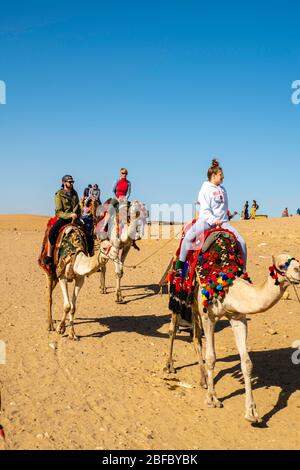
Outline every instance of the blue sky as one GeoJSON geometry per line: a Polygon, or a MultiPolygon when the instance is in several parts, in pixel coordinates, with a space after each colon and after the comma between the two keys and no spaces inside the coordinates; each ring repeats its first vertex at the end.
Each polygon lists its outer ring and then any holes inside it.
{"type": "Polygon", "coordinates": [[[86,1],[73,4],[68,1],[12,1],[0,4],[0,79],[5,81],[7,90],[6,105],[0,105],[0,156],[1,162],[0,213],[52,214],[54,209],[54,193],[59,188],[61,175],[71,173],[76,181],[76,188],[80,194],[86,184],[96,182],[101,186],[103,199],[110,196],[112,184],[121,166],[128,167],[133,188],[132,197],[148,203],[193,203],[196,198],[212,157],[218,157],[225,171],[224,184],[228,191],[231,210],[241,210],[245,200],[256,199],[260,206],[259,212],[278,217],[287,205],[292,213],[300,206],[299,183],[300,106],[291,104],[292,82],[300,78],[300,33],[299,22],[300,6],[298,2],[253,2],[217,1],[212,3],[192,0],[178,1],[86,1]]]}

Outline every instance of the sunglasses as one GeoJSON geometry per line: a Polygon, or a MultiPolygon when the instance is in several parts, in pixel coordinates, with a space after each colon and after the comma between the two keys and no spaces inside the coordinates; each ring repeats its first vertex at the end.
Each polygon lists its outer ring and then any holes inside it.
{"type": "Polygon", "coordinates": [[[129,173],[123,172],[120,173],[123,175],[127,175],[129,173]]]}
{"type": "Polygon", "coordinates": [[[71,181],[69,180],[64,183],[69,183],[74,184],[74,181],[71,181]]]}

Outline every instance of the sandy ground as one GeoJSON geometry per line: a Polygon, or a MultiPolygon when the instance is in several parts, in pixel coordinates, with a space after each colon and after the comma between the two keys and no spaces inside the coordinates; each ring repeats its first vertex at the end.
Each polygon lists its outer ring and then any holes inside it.
{"type": "MultiPolygon", "coordinates": [[[[292,342],[300,339],[300,306],[296,301],[295,292],[290,288],[290,300],[282,300],[270,311],[253,316],[249,321],[249,347],[254,366],[254,394],[263,423],[262,427],[254,427],[244,420],[244,392],[238,357],[231,330],[226,321],[220,321],[216,335],[217,362],[216,367],[216,391],[224,405],[224,409],[207,409],[204,404],[205,392],[200,388],[196,356],[189,336],[185,331],[179,334],[175,344],[176,375],[167,376],[162,372],[167,358],[169,313],[167,295],[159,296],[157,285],[166,266],[177,245],[177,241],[147,240],[140,242],[141,252],[131,251],[126,263],[134,264],[162,247],[159,252],[134,270],[126,270],[124,280],[126,303],[118,306],[114,301],[114,278],[112,265],[108,271],[108,295],[100,295],[98,273],[88,278],[80,294],[75,327],[81,341],[76,342],[46,331],[46,288],[45,277],[36,263],[47,218],[28,216],[4,216],[0,217],[0,340],[6,341],[7,365],[0,365],[0,382],[2,401],[0,421],[6,432],[6,448],[13,449],[284,449],[300,448],[300,365],[292,365],[292,342]],[[187,383],[191,388],[182,387],[179,382],[187,383]]],[[[300,258],[300,216],[282,220],[276,219],[235,222],[247,241],[249,250],[249,273],[255,283],[261,283],[267,275],[271,255],[286,251],[300,258]]],[[[57,287],[54,297],[54,317],[57,321],[62,315],[61,291],[57,287]]]]}

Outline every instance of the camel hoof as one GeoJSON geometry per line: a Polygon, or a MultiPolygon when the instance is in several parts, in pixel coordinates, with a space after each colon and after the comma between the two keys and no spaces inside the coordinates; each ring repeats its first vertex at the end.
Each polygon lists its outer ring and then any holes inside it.
{"type": "Polygon", "coordinates": [[[211,398],[213,399],[208,399],[206,402],[207,406],[210,408],[223,408],[223,404],[216,398],[211,398]]]}
{"type": "Polygon", "coordinates": [[[261,423],[262,421],[262,420],[258,415],[256,411],[252,410],[251,410],[246,413],[245,418],[248,422],[253,423],[261,423]]]}
{"type": "Polygon", "coordinates": [[[207,407],[210,408],[216,408],[215,404],[212,402],[206,402],[207,407]]]}
{"type": "Polygon", "coordinates": [[[173,365],[174,364],[168,363],[167,364],[164,368],[163,371],[169,373],[169,374],[171,373],[176,374],[176,370],[173,365]]]}
{"type": "Polygon", "coordinates": [[[200,386],[204,389],[205,389],[209,388],[207,387],[207,383],[205,382],[200,382],[200,386]]]}
{"type": "Polygon", "coordinates": [[[223,404],[218,400],[215,402],[215,406],[218,408],[223,408],[223,404]]]}
{"type": "Polygon", "coordinates": [[[245,418],[248,422],[253,423],[261,423],[262,421],[262,419],[257,417],[251,416],[245,416],[245,418]]]}
{"type": "Polygon", "coordinates": [[[103,294],[107,294],[107,289],[105,288],[100,288],[100,293],[103,294]]]}
{"type": "Polygon", "coordinates": [[[55,331],[55,328],[53,324],[52,324],[48,326],[48,331],[51,332],[55,331]]]}
{"type": "Polygon", "coordinates": [[[79,337],[74,334],[69,334],[69,338],[70,340],[79,341],[79,337]]]}
{"type": "Polygon", "coordinates": [[[61,335],[65,333],[66,328],[65,324],[59,324],[56,330],[58,334],[62,334],[61,335]]]}

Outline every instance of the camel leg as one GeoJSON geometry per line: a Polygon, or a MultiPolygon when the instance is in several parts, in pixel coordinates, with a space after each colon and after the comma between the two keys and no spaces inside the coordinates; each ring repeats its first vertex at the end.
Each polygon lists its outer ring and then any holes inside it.
{"type": "Polygon", "coordinates": [[[123,295],[122,297],[121,286],[121,280],[123,276],[123,271],[116,273],[116,302],[118,303],[122,303],[124,300],[123,295]]]}
{"type": "Polygon", "coordinates": [[[48,275],[47,277],[48,285],[48,331],[55,331],[54,324],[53,325],[52,311],[53,295],[53,291],[57,283],[57,280],[52,278],[54,277],[52,275],[48,275]]]}
{"type": "Polygon", "coordinates": [[[216,407],[221,408],[223,405],[217,398],[214,386],[214,369],[216,360],[215,347],[214,336],[215,324],[215,320],[206,315],[203,315],[202,320],[203,327],[206,339],[206,348],[205,361],[207,376],[207,386],[208,388],[206,398],[206,402],[209,407],[216,407]]]}
{"type": "Polygon", "coordinates": [[[200,384],[203,388],[207,389],[207,383],[205,369],[202,352],[202,342],[201,337],[202,329],[200,324],[200,320],[201,321],[199,316],[194,314],[193,338],[193,342],[196,353],[197,351],[200,370],[200,384]]]}
{"type": "Polygon", "coordinates": [[[59,334],[64,334],[65,330],[66,330],[66,326],[65,324],[67,315],[70,311],[71,310],[71,306],[68,293],[68,289],[67,282],[66,278],[60,278],[59,281],[63,297],[64,305],[64,312],[63,317],[56,330],[59,334]]]}
{"type": "Polygon", "coordinates": [[[115,262],[116,282],[116,302],[118,303],[122,303],[124,299],[123,298],[121,290],[121,280],[123,276],[123,264],[122,266],[121,258],[120,258],[115,262]]]}
{"type": "Polygon", "coordinates": [[[75,284],[73,292],[71,307],[70,312],[69,310],[70,331],[69,335],[70,339],[74,340],[78,340],[78,338],[75,334],[74,327],[74,318],[76,310],[76,304],[79,293],[84,283],[84,276],[80,276],[75,278],[75,284]]]}
{"type": "Polygon", "coordinates": [[[176,313],[172,313],[170,327],[169,333],[170,337],[170,343],[169,356],[168,360],[164,369],[165,372],[172,373],[176,373],[176,371],[174,367],[173,358],[173,348],[174,342],[176,335],[178,319],[178,315],[176,313]]]}
{"type": "Polygon", "coordinates": [[[101,266],[100,277],[100,293],[103,294],[107,294],[107,291],[105,283],[106,283],[106,265],[102,265],[104,266],[101,266]]]}
{"type": "Polygon", "coordinates": [[[130,250],[132,241],[128,241],[130,242],[128,243],[123,247],[121,255],[119,259],[115,264],[116,268],[116,277],[117,281],[116,292],[116,303],[120,303],[124,301],[121,290],[121,280],[123,276],[123,266],[127,256],[130,250]]]}
{"type": "Polygon", "coordinates": [[[256,407],[253,396],[251,383],[252,363],[249,356],[247,349],[247,320],[244,316],[239,319],[231,319],[230,321],[234,334],[236,343],[239,353],[241,360],[241,367],[244,379],[245,384],[246,400],[246,410],[245,419],[251,422],[259,422],[261,421],[257,412],[256,407]]]}

